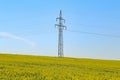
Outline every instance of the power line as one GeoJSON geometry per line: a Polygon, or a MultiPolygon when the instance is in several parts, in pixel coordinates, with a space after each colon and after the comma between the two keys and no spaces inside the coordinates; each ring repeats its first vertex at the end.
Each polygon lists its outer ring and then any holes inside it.
{"type": "Polygon", "coordinates": [[[120,38],[120,35],[116,35],[108,34],[97,33],[89,32],[78,31],[72,30],[68,30],[66,31],[79,33],[86,34],[88,34],[101,36],[112,37],[116,38],[120,38]]]}
{"type": "MultiPolygon", "coordinates": [[[[90,32],[81,31],[75,30],[67,30],[65,31],[73,32],[77,33],[86,34],[94,35],[107,37],[120,38],[120,35],[107,34],[98,33],[90,32]]],[[[24,33],[24,36],[33,36],[33,35],[37,36],[41,34],[41,35],[46,34],[54,34],[55,32],[50,33],[52,32],[41,32],[43,33],[35,32],[31,32],[34,34],[29,34],[30,32],[27,33],[24,33]]],[[[22,34],[20,33],[22,36],[23,34],[22,32],[22,34]]]]}

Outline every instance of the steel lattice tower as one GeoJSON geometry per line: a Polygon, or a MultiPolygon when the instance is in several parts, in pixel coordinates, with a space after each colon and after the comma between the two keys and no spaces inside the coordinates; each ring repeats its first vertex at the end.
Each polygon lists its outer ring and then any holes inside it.
{"type": "Polygon", "coordinates": [[[65,19],[62,18],[62,11],[60,9],[60,13],[58,18],[56,18],[56,21],[59,20],[59,24],[55,24],[55,27],[58,27],[59,30],[58,37],[59,35],[58,40],[58,57],[64,57],[64,54],[63,51],[64,53],[63,48],[63,30],[67,29],[65,28],[67,27],[63,25],[63,20],[65,24],[65,19]]]}

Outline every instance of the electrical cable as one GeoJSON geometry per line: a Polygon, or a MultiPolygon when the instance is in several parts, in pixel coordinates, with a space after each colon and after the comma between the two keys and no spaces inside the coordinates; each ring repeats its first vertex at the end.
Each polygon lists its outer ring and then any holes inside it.
{"type": "Polygon", "coordinates": [[[86,34],[96,35],[101,36],[112,37],[116,38],[120,38],[120,35],[118,35],[106,34],[97,33],[89,32],[78,31],[72,30],[66,30],[66,31],[79,33],[86,34]]]}

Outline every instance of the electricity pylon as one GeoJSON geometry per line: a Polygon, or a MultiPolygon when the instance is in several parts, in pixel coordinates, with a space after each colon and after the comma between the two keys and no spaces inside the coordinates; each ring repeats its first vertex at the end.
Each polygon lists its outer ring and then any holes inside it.
{"type": "Polygon", "coordinates": [[[56,21],[59,20],[59,24],[55,24],[55,28],[56,26],[59,30],[58,37],[59,35],[58,40],[58,57],[64,57],[64,55],[63,51],[64,53],[63,48],[63,29],[64,31],[67,27],[63,25],[63,20],[65,24],[65,19],[62,18],[62,11],[60,9],[60,13],[58,18],[56,18],[56,21]]]}

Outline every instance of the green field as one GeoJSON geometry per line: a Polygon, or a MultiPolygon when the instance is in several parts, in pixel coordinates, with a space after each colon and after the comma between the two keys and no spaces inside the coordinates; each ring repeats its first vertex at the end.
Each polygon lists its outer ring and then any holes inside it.
{"type": "Polygon", "coordinates": [[[59,58],[55,57],[37,56],[33,56],[19,55],[1,54],[0,55],[0,80],[120,80],[120,61],[110,60],[101,60],[89,59],[71,58],[59,58]]]}

